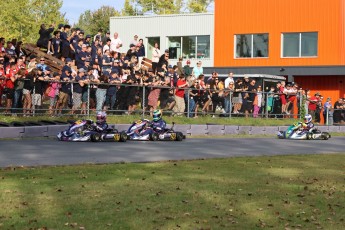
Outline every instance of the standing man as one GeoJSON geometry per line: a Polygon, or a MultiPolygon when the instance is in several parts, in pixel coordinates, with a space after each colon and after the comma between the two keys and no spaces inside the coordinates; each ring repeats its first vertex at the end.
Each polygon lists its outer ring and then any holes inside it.
{"type": "Polygon", "coordinates": [[[175,101],[176,103],[173,109],[177,116],[182,116],[185,110],[185,101],[184,99],[185,89],[183,89],[188,87],[188,83],[185,78],[185,76],[186,75],[182,74],[179,76],[179,80],[177,82],[177,87],[175,93],[175,101]]]}
{"type": "Polygon", "coordinates": [[[121,48],[123,45],[121,40],[118,36],[118,33],[116,32],[115,31],[114,36],[111,40],[110,49],[110,51],[120,52],[119,53],[121,52],[121,48]]]}

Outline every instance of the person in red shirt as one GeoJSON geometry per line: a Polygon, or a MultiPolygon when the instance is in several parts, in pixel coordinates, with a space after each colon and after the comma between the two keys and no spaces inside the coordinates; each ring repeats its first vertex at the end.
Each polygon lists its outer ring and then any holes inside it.
{"type": "Polygon", "coordinates": [[[5,80],[5,71],[3,67],[4,67],[4,64],[2,60],[0,62],[0,107],[2,107],[2,98],[4,86],[5,80]]]}
{"type": "Polygon", "coordinates": [[[185,107],[185,103],[184,99],[185,89],[183,88],[187,88],[189,86],[188,83],[185,78],[184,74],[181,74],[177,82],[177,87],[175,93],[175,101],[176,103],[173,109],[176,115],[180,116],[184,113],[185,107]]]}
{"type": "Polygon", "coordinates": [[[5,113],[8,113],[10,110],[11,109],[14,95],[14,83],[16,79],[16,75],[17,71],[16,68],[16,63],[12,62],[11,62],[9,67],[6,68],[6,75],[5,84],[6,102],[6,108],[5,113]]]}
{"type": "Polygon", "coordinates": [[[318,102],[319,104],[320,98],[320,94],[318,91],[314,96],[309,99],[308,111],[312,116],[314,120],[315,116],[315,112],[317,107],[318,102]]]}

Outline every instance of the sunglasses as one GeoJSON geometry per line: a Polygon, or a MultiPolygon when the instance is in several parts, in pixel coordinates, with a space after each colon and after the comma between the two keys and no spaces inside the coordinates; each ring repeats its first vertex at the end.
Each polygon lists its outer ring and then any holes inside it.
{"type": "Polygon", "coordinates": [[[39,60],[42,61],[46,61],[44,60],[39,60]]]}

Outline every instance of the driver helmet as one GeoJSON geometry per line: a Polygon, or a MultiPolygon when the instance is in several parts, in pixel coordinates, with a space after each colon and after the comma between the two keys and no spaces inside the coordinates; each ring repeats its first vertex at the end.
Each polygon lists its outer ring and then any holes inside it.
{"type": "Polygon", "coordinates": [[[310,114],[306,114],[304,118],[304,122],[307,124],[309,124],[312,120],[312,116],[310,114]]]}
{"type": "Polygon", "coordinates": [[[158,121],[162,118],[162,114],[160,110],[154,110],[153,113],[153,121],[158,121]]]}
{"type": "Polygon", "coordinates": [[[98,123],[105,122],[106,120],[107,115],[106,114],[105,112],[99,111],[101,112],[97,112],[96,118],[98,123]]]}

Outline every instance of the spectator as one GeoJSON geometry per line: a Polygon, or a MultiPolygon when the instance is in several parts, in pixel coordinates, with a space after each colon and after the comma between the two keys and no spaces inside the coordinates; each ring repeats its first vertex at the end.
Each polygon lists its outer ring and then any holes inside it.
{"type": "Polygon", "coordinates": [[[250,80],[250,83],[247,90],[249,91],[245,93],[246,103],[244,107],[245,115],[246,118],[249,117],[249,114],[252,113],[253,107],[253,103],[255,98],[256,92],[256,82],[254,79],[250,80]]]}
{"type": "Polygon", "coordinates": [[[26,70],[24,69],[19,69],[19,71],[15,74],[14,89],[14,94],[12,108],[12,115],[15,115],[19,112],[19,108],[22,108],[22,97],[23,93],[24,81],[26,73],[26,70]]]}
{"type": "Polygon", "coordinates": [[[163,66],[164,63],[167,67],[169,64],[169,49],[166,49],[164,54],[161,55],[159,59],[158,66],[159,67],[163,66]]]}
{"type": "Polygon", "coordinates": [[[139,41],[137,45],[137,55],[139,59],[139,63],[141,66],[141,63],[143,59],[145,56],[145,47],[143,43],[143,39],[139,39],[139,41]]]}
{"type": "Polygon", "coordinates": [[[242,79],[237,79],[235,84],[234,86],[234,90],[233,99],[232,101],[234,105],[234,108],[233,113],[235,114],[239,114],[239,111],[241,111],[242,103],[242,91],[244,90],[243,81],[242,79]]]}
{"type": "Polygon", "coordinates": [[[344,107],[344,102],[342,98],[339,98],[337,102],[335,102],[334,107],[334,111],[333,115],[334,123],[336,124],[340,124],[344,122],[344,117],[342,117],[342,110],[344,110],[345,106],[344,107]]]}
{"type": "MultiPolygon", "coordinates": [[[[61,88],[59,93],[57,109],[59,111],[58,115],[59,117],[62,113],[62,109],[66,108],[68,103],[69,95],[71,92],[71,83],[70,83],[72,79],[71,75],[72,71],[70,67],[67,65],[63,67],[62,73],[60,77],[61,84],[61,88]]],[[[68,61],[70,60],[66,59],[67,63],[68,61]]]]}
{"type": "Polygon", "coordinates": [[[48,42],[51,37],[51,34],[54,30],[54,24],[50,25],[49,29],[46,29],[46,25],[44,24],[43,23],[40,27],[39,34],[40,36],[37,42],[37,47],[44,48],[44,49],[48,49],[48,42]]]}
{"type": "Polygon", "coordinates": [[[103,73],[106,72],[110,73],[112,64],[112,58],[110,54],[110,51],[108,50],[106,50],[102,58],[102,71],[103,73]]]}
{"type": "Polygon", "coordinates": [[[0,60],[0,107],[2,107],[2,101],[4,86],[5,81],[4,80],[6,79],[6,75],[5,77],[6,73],[5,72],[3,60],[0,60]]]}
{"type": "Polygon", "coordinates": [[[44,71],[45,71],[47,67],[47,64],[44,62],[46,61],[44,57],[40,57],[40,64],[39,62],[36,66],[37,69],[41,68],[43,72],[44,71]]]}
{"type": "Polygon", "coordinates": [[[314,119],[315,124],[319,124],[321,121],[321,114],[323,106],[322,104],[323,98],[323,97],[324,96],[320,95],[319,99],[316,105],[315,116],[315,121],[314,119]]]}
{"type": "Polygon", "coordinates": [[[121,82],[121,81],[118,75],[118,72],[113,70],[110,75],[109,81],[110,82],[108,83],[113,85],[109,85],[108,90],[107,88],[106,100],[105,104],[107,105],[107,109],[114,110],[115,108],[116,96],[117,92],[117,88],[118,86],[114,84],[120,84],[121,82]]]}
{"type": "Polygon", "coordinates": [[[120,53],[121,52],[121,48],[123,45],[121,39],[119,37],[117,31],[116,33],[115,31],[114,36],[111,40],[110,49],[110,51],[115,51],[120,53]]]}
{"type": "Polygon", "coordinates": [[[105,45],[108,39],[112,39],[110,37],[110,33],[108,30],[105,35],[102,39],[100,44],[103,46],[104,45],[105,45]]]}
{"type": "Polygon", "coordinates": [[[7,68],[6,69],[6,74],[5,87],[4,93],[6,96],[6,108],[5,113],[9,113],[12,106],[14,95],[14,83],[16,79],[16,75],[17,71],[16,68],[16,64],[13,62],[11,62],[9,67],[7,68]]]}
{"type": "Polygon", "coordinates": [[[99,29],[97,34],[94,36],[93,41],[94,43],[96,40],[101,41],[102,37],[103,30],[101,29],[99,29]]]}
{"type": "Polygon", "coordinates": [[[131,85],[128,90],[129,91],[128,94],[127,102],[128,108],[128,114],[130,114],[135,111],[137,103],[137,101],[136,97],[138,92],[138,87],[136,87],[140,84],[141,72],[137,71],[136,70],[134,76],[132,75],[130,75],[129,79],[127,79],[126,83],[130,85],[131,85]]]}
{"type": "Polygon", "coordinates": [[[107,39],[105,45],[103,47],[103,52],[104,54],[106,50],[110,50],[111,39],[109,39],[111,38],[107,39]]]}
{"type": "Polygon", "coordinates": [[[219,96],[220,91],[221,93],[222,88],[218,77],[217,77],[213,79],[210,85],[210,95],[212,103],[212,117],[215,117],[216,107],[217,109],[218,104],[222,102],[223,98],[219,96]]]}
{"type": "Polygon", "coordinates": [[[48,113],[50,116],[54,116],[55,110],[54,112],[55,107],[56,109],[59,92],[59,90],[61,86],[59,82],[60,80],[60,74],[56,72],[54,72],[52,76],[49,80],[50,80],[49,85],[50,90],[49,91],[47,96],[49,97],[49,109],[48,113]]]}
{"type": "Polygon", "coordinates": [[[160,86],[162,82],[161,83],[161,78],[159,77],[154,76],[153,73],[149,72],[150,74],[149,80],[151,87],[152,87],[148,96],[148,105],[150,109],[150,113],[157,109],[158,105],[158,100],[160,93],[161,89],[154,86],[160,86]]]}
{"type": "Polygon", "coordinates": [[[315,119],[315,114],[317,106],[318,102],[319,103],[320,94],[318,91],[314,96],[309,99],[308,113],[311,115],[312,115],[313,119],[315,119]]]}
{"type": "Polygon", "coordinates": [[[255,118],[259,117],[259,113],[261,108],[263,93],[262,95],[262,87],[259,85],[257,88],[256,94],[255,97],[253,104],[254,108],[253,113],[253,117],[255,118]]]}
{"type": "Polygon", "coordinates": [[[34,78],[36,77],[37,73],[37,69],[35,68],[27,74],[24,81],[23,92],[23,116],[30,116],[31,114],[32,99],[31,95],[34,87],[34,78]]]}
{"type": "Polygon", "coordinates": [[[286,105],[287,107],[286,95],[284,91],[285,89],[285,81],[281,81],[281,83],[279,91],[281,102],[282,107],[281,112],[282,114],[286,114],[286,105]]]}
{"type": "Polygon", "coordinates": [[[41,108],[42,104],[43,86],[44,80],[46,80],[44,76],[44,71],[42,67],[37,67],[37,74],[34,79],[34,86],[32,94],[32,111],[34,115],[36,113],[36,109],[38,109],[38,113],[42,113],[41,108]]]}
{"type": "MultiPolygon", "coordinates": [[[[183,58],[181,57],[179,57],[178,61],[176,65],[177,65],[177,69],[176,71],[178,75],[183,74],[184,74],[184,72],[182,64],[183,58]]],[[[186,80],[187,79],[189,75],[184,75],[186,76],[186,80]]]]}
{"type": "Polygon", "coordinates": [[[183,115],[183,114],[185,110],[185,105],[184,96],[185,90],[183,89],[188,87],[188,83],[187,83],[184,75],[183,74],[179,76],[179,79],[177,83],[177,88],[175,92],[175,101],[176,103],[173,109],[176,115],[179,116],[183,115]]]}
{"type": "Polygon", "coordinates": [[[97,103],[96,108],[96,112],[98,112],[103,111],[103,107],[105,102],[107,89],[108,89],[109,78],[109,74],[110,73],[106,72],[99,77],[100,78],[94,81],[97,83],[98,83],[98,87],[96,91],[96,99],[97,103]]]}
{"type": "Polygon", "coordinates": [[[73,90],[73,106],[71,112],[71,114],[74,114],[76,110],[77,110],[81,107],[82,99],[82,87],[84,86],[85,82],[84,78],[86,70],[82,68],[81,67],[78,71],[77,75],[74,79],[73,90]]]}
{"type": "Polygon", "coordinates": [[[229,84],[232,83],[234,84],[233,73],[231,72],[227,75],[229,76],[225,79],[224,86],[226,88],[228,88],[229,84]]]}
{"type": "Polygon", "coordinates": [[[183,73],[184,71],[185,76],[191,76],[192,74],[191,68],[190,67],[190,63],[191,63],[189,59],[188,61],[187,59],[186,64],[183,68],[183,73]]]}
{"type": "Polygon", "coordinates": [[[62,28],[64,28],[63,32],[60,33],[61,43],[62,43],[61,48],[61,60],[63,61],[71,56],[71,51],[70,42],[72,38],[76,35],[76,31],[73,31],[69,36],[68,34],[70,30],[70,25],[66,25],[62,28]]]}
{"type": "Polygon", "coordinates": [[[54,31],[54,37],[52,39],[50,51],[51,49],[53,56],[57,58],[61,58],[60,50],[61,46],[60,31],[54,31]]]}
{"type": "Polygon", "coordinates": [[[192,74],[195,78],[199,78],[197,77],[201,74],[203,74],[203,70],[202,63],[203,62],[199,61],[197,62],[197,66],[194,67],[192,71],[192,74]]]}
{"type": "Polygon", "coordinates": [[[230,82],[226,88],[224,90],[224,95],[223,93],[224,99],[224,106],[225,114],[229,115],[232,111],[232,101],[230,100],[233,100],[234,94],[235,89],[234,82],[230,82]]]}
{"type": "Polygon", "coordinates": [[[24,42],[20,41],[18,42],[17,43],[15,49],[16,54],[18,58],[22,58],[20,57],[26,58],[26,52],[22,49],[22,45],[23,43],[24,42]]]}
{"type": "Polygon", "coordinates": [[[196,100],[198,96],[199,93],[197,87],[199,83],[198,80],[196,80],[192,82],[191,85],[190,90],[189,88],[188,93],[189,99],[187,100],[189,103],[188,108],[189,108],[187,116],[190,117],[197,117],[197,115],[194,115],[196,104],[196,100]]]}
{"type": "Polygon", "coordinates": [[[323,108],[323,112],[324,124],[328,124],[328,122],[327,118],[331,116],[333,112],[332,111],[333,106],[332,105],[331,99],[329,96],[324,104],[323,108]]]}
{"type": "Polygon", "coordinates": [[[161,54],[158,43],[156,41],[154,44],[154,47],[152,51],[152,65],[153,73],[156,74],[157,72],[158,65],[160,56],[161,56],[161,54]]]}

